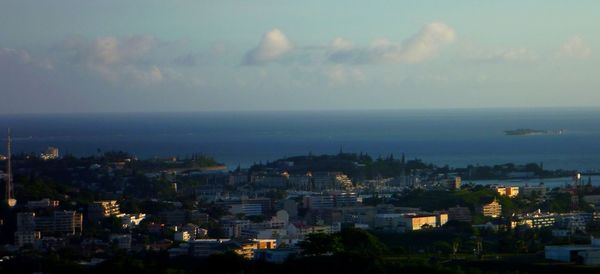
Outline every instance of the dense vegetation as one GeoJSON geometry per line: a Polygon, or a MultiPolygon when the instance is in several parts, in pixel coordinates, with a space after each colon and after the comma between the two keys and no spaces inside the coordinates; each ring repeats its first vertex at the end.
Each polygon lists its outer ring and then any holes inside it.
{"type": "Polygon", "coordinates": [[[25,273],[40,271],[54,273],[251,273],[390,273],[560,273],[596,273],[597,269],[563,264],[547,264],[536,253],[541,249],[541,244],[548,241],[548,231],[531,230],[526,232],[513,231],[499,232],[478,232],[467,226],[454,224],[446,230],[419,231],[406,234],[384,234],[374,235],[363,230],[349,229],[332,235],[312,234],[300,244],[303,249],[302,256],[289,259],[281,265],[259,261],[246,260],[233,252],[227,252],[205,258],[182,257],[170,258],[167,252],[146,251],[135,253],[130,253],[114,250],[114,254],[103,262],[95,266],[85,266],[78,263],[82,256],[65,249],[49,254],[30,253],[20,255],[0,265],[0,272],[25,273]],[[472,251],[477,242],[482,242],[482,256],[473,256],[472,251]]]}
{"type": "Polygon", "coordinates": [[[340,153],[336,155],[311,155],[290,157],[263,164],[255,164],[250,171],[254,171],[269,168],[283,168],[293,173],[303,173],[307,171],[340,171],[355,179],[370,179],[382,177],[397,177],[403,175],[419,174],[425,172],[432,174],[454,174],[460,176],[465,180],[500,179],[515,177],[549,178],[554,177],[573,176],[576,171],[568,170],[545,170],[542,164],[531,163],[520,165],[509,163],[489,166],[485,165],[469,166],[461,168],[454,168],[446,166],[436,166],[430,163],[426,163],[419,159],[405,159],[404,155],[396,157],[392,154],[384,157],[380,156],[376,158],[364,153],[340,153]],[[293,166],[285,164],[292,162],[293,166]]]}

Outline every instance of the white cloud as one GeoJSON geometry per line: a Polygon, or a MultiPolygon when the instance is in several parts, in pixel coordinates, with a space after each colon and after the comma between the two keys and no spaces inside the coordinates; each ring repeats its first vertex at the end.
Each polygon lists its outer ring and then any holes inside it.
{"type": "Polygon", "coordinates": [[[81,65],[90,71],[111,82],[129,81],[133,81],[145,84],[160,83],[164,78],[158,65],[153,62],[151,52],[157,48],[160,43],[157,39],[151,36],[138,36],[120,37],[109,36],[107,37],[102,37],[91,40],[79,37],[73,37],[65,40],[62,45],[62,49],[67,56],[69,56],[72,63],[77,65],[81,65]]]}
{"type": "Polygon", "coordinates": [[[274,61],[281,57],[292,50],[293,46],[292,44],[285,35],[285,34],[278,29],[274,29],[264,34],[258,46],[255,48],[247,52],[243,61],[243,65],[258,65],[265,64],[269,62],[274,61]]]}
{"type": "Polygon", "coordinates": [[[570,57],[580,59],[586,59],[590,57],[592,53],[592,51],[590,47],[584,39],[578,36],[574,36],[569,39],[562,44],[560,50],[560,55],[566,57],[570,57]]]}
{"type": "Polygon", "coordinates": [[[97,61],[106,64],[113,64],[121,62],[126,62],[138,59],[148,52],[158,44],[158,40],[150,36],[137,36],[125,37],[120,39],[116,37],[108,36],[110,37],[103,37],[95,39],[92,46],[92,52],[97,61]]]}
{"type": "Polygon", "coordinates": [[[334,40],[329,55],[329,60],[336,63],[417,63],[425,61],[433,57],[443,48],[456,40],[456,34],[454,30],[445,24],[438,22],[433,22],[423,27],[419,32],[400,43],[393,42],[386,38],[377,39],[371,42],[370,46],[365,48],[353,48],[351,42],[344,40],[334,40]]]}
{"type": "Polygon", "coordinates": [[[31,58],[28,52],[24,50],[15,49],[9,48],[0,48],[0,64],[10,63],[15,62],[26,63],[30,62],[31,58]]]}
{"type": "Polygon", "coordinates": [[[353,42],[344,38],[338,37],[331,42],[331,48],[334,50],[348,50],[353,48],[353,42]]]}
{"type": "Polygon", "coordinates": [[[337,64],[327,68],[325,71],[325,75],[329,81],[329,85],[340,85],[345,84],[352,81],[358,81],[360,82],[365,80],[365,76],[363,71],[355,67],[349,67],[342,65],[337,64]]]}
{"type": "Polygon", "coordinates": [[[488,50],[470,49],[467,50],[466,57],[467,58],[477,62],[501,63],[510,62],[515,63],[532,62],[537,60],[538,58],[536,54],[527,48],[521,47],[516,48],[512,48],[492,51],[488,50]]]}
{"type": "Polygon", "coordinates": [[[28,51],[20,49],[6,48],[0,48],[0,67],[10,68],[10,66],[21,65],[28,65],[44,69],[53,69],[53,64],[47,59],[32,58],[28,51]]]}
{"type": "Polygon", "coordinates": [[[430,58],[436,54],[442,47],[452,43],[456,40],[456,35],[454,30],[443,23],[435,22],[427,25],[417,34],[403,43],[402,47],[394,51],[387,53],[393,62],[399,62],[416,63],[430,58]]]}

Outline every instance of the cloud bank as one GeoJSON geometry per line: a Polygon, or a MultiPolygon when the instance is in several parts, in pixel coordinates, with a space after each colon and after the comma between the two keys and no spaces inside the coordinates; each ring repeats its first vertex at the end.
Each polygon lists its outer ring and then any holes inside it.
{"type": "Polygon", "coordinates": [[[433,57],[442,49],[456,40],[456,33],[452,28],[443,23],[437,22],[433,22],[425,26],[417,33],[400,43],[393,42],[386,38],[379,39],[372,41],[369,47],[357,48],[353,47],[351,42],[342,38],[337,38],[332,42],[328,60],[335,63],[401,63],[410,64],[423,62],[433,57]]]}
{"type": "Polygon", "coordinates": [[[144,84],[160,83],[164,78],[161,69],[152,59],[152,52],[160,45],[159,40],[151,36],[139,36],[119,37],[109,36],[107,37],[101,37],[91,40],[80,37],[72,37],[64,40],[60,46],[59,53],[66,56],[71,65],[81,66],[104,79],[112,82],[133,81],[144,84]]]}

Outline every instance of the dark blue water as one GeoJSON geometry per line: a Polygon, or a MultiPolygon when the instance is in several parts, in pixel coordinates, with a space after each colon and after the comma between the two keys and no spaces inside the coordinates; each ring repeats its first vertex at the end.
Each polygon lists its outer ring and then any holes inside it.
{"type": "Polygon", "coordinates": [[[304,154],[337,153],[341,148],[348,152],[367,152],[374,156],[405,153],[410,158],[418,158],[441,165],[462,166],[469,164],[482,164],[543,162],[545,167],[590,170],[600,169],[600,109],[495,109],[491,110],[449,110],[298,112],[237,112],[124,114],[92,114],[6,115],[0,116],[0,128],[12,127],[15,138],[14,147],[17,152],[38,152],[51,145],[59,148],[62,153],[72,153],[76,155],[93,155],[99,150],[125,150],[141,158],[160,156],[188,156],[194,153],[202,153],[211,155],[230,166],[246,166],[255,162],[272,160],[285,156],[304,154]],[[503,131],[517,128],[554,129],[566,129],[563,135],[524,136],[506,136],[503,131]]]}

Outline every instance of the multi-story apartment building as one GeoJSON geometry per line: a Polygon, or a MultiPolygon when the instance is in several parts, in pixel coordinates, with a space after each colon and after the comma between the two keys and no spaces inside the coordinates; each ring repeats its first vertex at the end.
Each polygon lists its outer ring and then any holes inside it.
{"type": "Polygon", "coordinates": [[[103,218],[111,216],[120,215],[119,203],[115,200],[107,200],[105,201],[97,201],[93,203],[88,206],[88,219],[92,221],[97,221],[103,218]]]}
{"type": "Polygon", "coordinates": [[[496,218],[501,216],[502,208],[502,207],[495,198],[494,200],[488,203],[481,204],[478,208],[478,212],[482,214],[484,216],[489,217],[496,218]]]}

